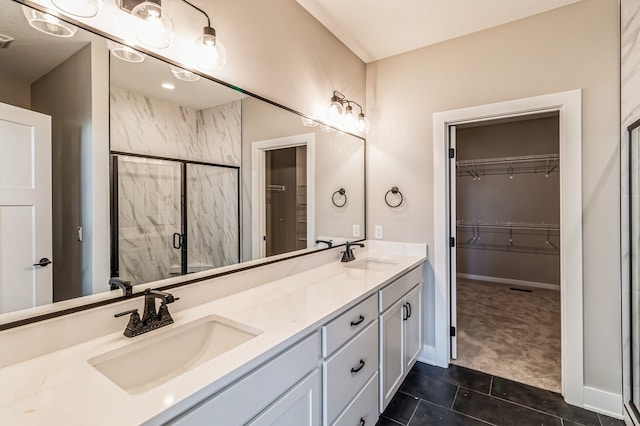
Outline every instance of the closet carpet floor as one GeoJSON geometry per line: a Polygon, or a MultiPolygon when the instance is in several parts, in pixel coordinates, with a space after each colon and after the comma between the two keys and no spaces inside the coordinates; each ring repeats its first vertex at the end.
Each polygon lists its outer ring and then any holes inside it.
{"type": "Polygon", "coordinates": [[[457,332],[458,358],[451,363],[555,392],[561,392],[561,374],[560,295],[559,291],[477,281],[458,278],[457,285],[457,332]],[[525,289],[529,291],[510,290],[511,288],[525,289]]]}

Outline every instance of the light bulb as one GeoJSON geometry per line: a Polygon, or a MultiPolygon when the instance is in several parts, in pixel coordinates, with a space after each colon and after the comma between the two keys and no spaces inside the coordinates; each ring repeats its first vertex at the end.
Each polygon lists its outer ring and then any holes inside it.
{"type": "Polygon", "coordinates": [[[358,117],[357,124],[356,128],[358,132],[363,133],[367,133],[369,129],[369,121],[368,121],[363,113],[360,113],[358,117]]]}
{"type": "Polygon", "coordinates": [[[136,63],[144,61],[145,56],[144,54],[133,49],[129,47],[113,41],[111,40],[107,40],[107,45],[111,53],[117,58],[124,61],[136,63]]]}
{"type": "Polygon", "coordinates": [[[213,72],[222,70],[226,64],[227,60],[227,53],[223,44],[216,36],[215,28],[209,27],[204,27],[202,36],[198,37],[193,44],[192,53],[197,68],[206,72],[213,72]]]}
{"type": "Polygon", "coordinates": [[[34,28],[39,31],[53,36],[66,38],[71,37],[77,32],[77,27],[61,20],[49,14],[41,12],[23,5],[22,8],[24,14],[29,24],[34,28]]]}
{"type": "Polygon", "coordinates": [[[151,48],[162,49],[167,48],[173,40],[174,36],[174,25],[172,20],[162,9],[160,5],[146,1],[133,8],[131,14],[143,20],[137,33],[137,38],[140,43],[151,48]]]}
{"type": "Polygon", "coordinates": [[[96,16],[99,12],[103,4],[103,0],[52,0],[52,3],[61,10],[74,16],[83,17],[87,18],[96,16]]]}
{"type": "Polygon", "coordinates": [[[343,121],[343,127],[345,131],[353,132],[357,130],[358,125],[358,121],[354,115],[352,107],[349,103],[345,110],[343,121]]]}

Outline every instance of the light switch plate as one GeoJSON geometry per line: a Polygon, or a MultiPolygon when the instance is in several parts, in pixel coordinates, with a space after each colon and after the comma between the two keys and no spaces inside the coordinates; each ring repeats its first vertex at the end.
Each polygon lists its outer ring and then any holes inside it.
{"type": "Polygon", "coordinates": [[[353,224],[352,229],[352,236],[355,237],[360,237],[360,225],[358,224],[353,224]]]}

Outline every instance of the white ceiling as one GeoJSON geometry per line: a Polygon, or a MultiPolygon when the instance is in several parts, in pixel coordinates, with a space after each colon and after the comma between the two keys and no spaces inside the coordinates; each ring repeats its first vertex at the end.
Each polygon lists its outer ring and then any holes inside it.
{"type": "Polygon", "coordinates": [[[366,63],[381,59],[520,19],[580,1],[581,0],[296,0],[312,15],[366,63]]]}

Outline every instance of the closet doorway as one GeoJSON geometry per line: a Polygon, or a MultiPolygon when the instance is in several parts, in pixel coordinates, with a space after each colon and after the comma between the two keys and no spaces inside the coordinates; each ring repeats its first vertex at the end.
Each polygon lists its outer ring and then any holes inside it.
{"type": "Polygon", "coordinates": [[[451,353],[452,363],[556,392],[561,392],[560,199],[559,115],[557,111],[469,123],[450,127],[450,189],[451,235],[455,235],[451,256],[451,319],[455,332],[451,353]]]}

